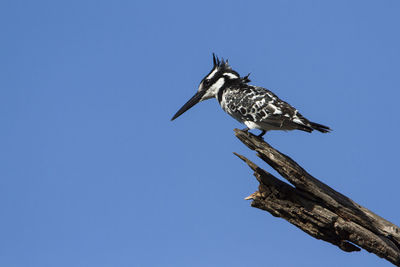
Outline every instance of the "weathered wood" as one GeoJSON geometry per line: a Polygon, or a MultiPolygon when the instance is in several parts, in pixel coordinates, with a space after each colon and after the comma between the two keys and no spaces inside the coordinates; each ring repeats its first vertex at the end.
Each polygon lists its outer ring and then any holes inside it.
{"type": "Polygon", "coordinates": [[[280,217],[295,225],[305,232],[316,238],[332,243],[347,252],[358,251],[362,248],[391,262],[396,266],[400,266],[400,228],[358,204],[349,198],[329,187],[309,174],[305,170],[289,157],[281,153],[260,138],[246,131],[235,129],[236,136],[249,148],[256,151],[258,156],[272,167],[284,178],[289,181],[292,185],[285,183],[259,167],[243,156],[234,153],[240,158],[253,170],[256,178],[260,183],[259,190],[246,199],[252,199],[252,206],[270,212],[273,216],[280,217]]]}

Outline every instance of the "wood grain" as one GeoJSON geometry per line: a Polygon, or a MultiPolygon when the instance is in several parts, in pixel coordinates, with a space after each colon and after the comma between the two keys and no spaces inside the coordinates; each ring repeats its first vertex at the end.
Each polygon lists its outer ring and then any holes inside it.
{"type": "Polygon", "coordinates": [[[358,204],[346,196],[336,191],[312,176],[293,160],[272,147],[262,139],[246,131],[235,129],[235,136],[249,148],[257,152],[257,156],[267,163],[291,184],[284,182],[259,167],[245,157],[235,153],[240,158],[254,171],[254,175],[260,184],[258,190],[246,199],[252,199],[251,206],[267,211],[274,216],[283,218],[315,238],[323,240],[337,246],[347,252],[358,251],[362,248],[387,260],[400,267],[400,228],[358,204]]]}

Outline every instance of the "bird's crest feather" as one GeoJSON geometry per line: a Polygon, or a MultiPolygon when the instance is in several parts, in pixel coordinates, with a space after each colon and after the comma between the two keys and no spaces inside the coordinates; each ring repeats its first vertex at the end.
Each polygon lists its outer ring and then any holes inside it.
{"type": "Polygon", "coordinates": [[[221,60],[214,54],[216,53],[213,53],[213,63],[214,67],[220,68],[231,69],[230,64],[229,66],[228,60],[224,60],[222,57],[221,60]]]}

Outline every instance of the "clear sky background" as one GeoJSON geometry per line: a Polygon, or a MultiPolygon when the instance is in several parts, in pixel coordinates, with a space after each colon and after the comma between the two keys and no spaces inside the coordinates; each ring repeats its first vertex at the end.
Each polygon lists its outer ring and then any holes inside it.
{"type": "Polygon", "coordinates": [[[377,1],[87,1],[7,1],[0,2],[0,266],[14,267],[133,266],[393,266],[368,252],[346,253],[329,244],[312,238],[287,222],[251,207],[244,198],[257,189],[257,183],[250,169],[231,153],[239,152],[267,169],[271,169],[234,137],[233,128],[245,128],[222,111],[215,99],[200,104],[171,123],[170,118],[196,91],[199,82],[212,68],[212,52],[229,60],[234,69],[242,75],[251,72],[252,84],[267,87],[296,107],[311,120],[328,125],[335,130],[330,134],[295,132],[269,132],[265,137],[274,147],[289,155],[319,179],[395,224],[400,225],[399,191],[400,183],[398,168],[400,144],[399,136],[400,60],[400,2],[396,0],[377,1]]]}

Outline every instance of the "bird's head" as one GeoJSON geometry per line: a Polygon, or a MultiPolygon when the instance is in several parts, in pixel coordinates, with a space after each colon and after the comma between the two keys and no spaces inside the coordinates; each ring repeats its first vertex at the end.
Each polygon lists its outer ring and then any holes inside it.
{"type": "Polygon", "coordinates": [[[173,117],[171,120],[175,119],[192,107],[196,104],[200,102],[217,96],[219,91],[225,87],[233,83],[237,83],[242,82],[246,83],[249,82],[248,76],[241,78],[239,74],[230,67],[227,60],[225,61],[224,59],[220,60],[214,53],[213,55],[213,67],[211,71],[201,80],[197,93],[185,104],[181,108],[173,117]]]}

